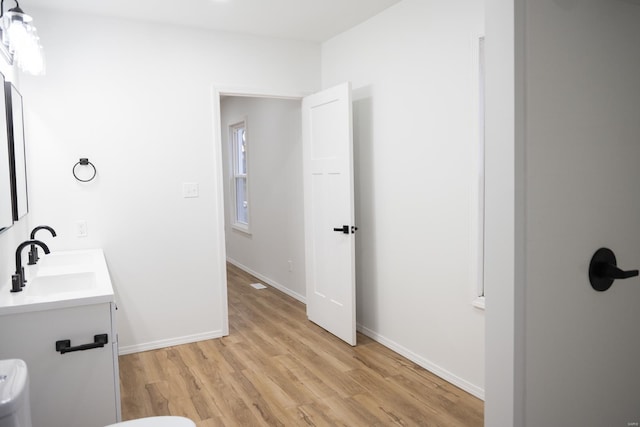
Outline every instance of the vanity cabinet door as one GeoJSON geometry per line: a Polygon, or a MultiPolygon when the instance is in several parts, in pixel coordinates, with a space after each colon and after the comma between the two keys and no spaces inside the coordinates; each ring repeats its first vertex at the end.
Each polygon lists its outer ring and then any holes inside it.
{"type": "Polygon", "coordinates": [[[0,349],[0,359],[19,358],[27,362],[30,378],[31,410],[33,427],[100,427],[117,422],[119,405],[119,382],[116,376],[117,364],[117,345],[112,345],[117,338],[113,329],[111,303],[98,304],[0,316],[0,335],[2,342],[0,349]],[[103,347],[62,354],[56,350],[56,340],[71,340],[71,347],[93,342],[94,335],[108,334],[109,343],[103,347]]]}

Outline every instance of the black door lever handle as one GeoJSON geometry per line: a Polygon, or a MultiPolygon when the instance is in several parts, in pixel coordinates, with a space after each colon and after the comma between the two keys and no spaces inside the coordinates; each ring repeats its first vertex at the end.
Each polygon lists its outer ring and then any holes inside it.
{"type": "Polygon", "coordinates": [[[617,267],[617,262],[614,252],[607,248],[601,248],[596,251],[591,260],[589,268],[589,277],[592,287],[598,291],[604,291],[608,290],[616,279],[625,279],[637,276],[639,275],[639,270],[630,270],[626,271],[617,267]]]}
{"type": "Polygon", "coordinates": [[[344,234],[353,234],[359,229],[355,226],[352,226],[344,225],[342,226],[333,228],[333,231],[340,232],[344,234]]]}
{"type": "Polygon", "coordinates": [[[608,278],[619,279],[624,279],[634,277],[639,275],[639,270],[633,270],[625,271],[612,264],[601,262],[603,263],[597,263],[595,267],[596,273],[602,277],[608,278]]]}
{"type": "Polygon", "coordinates": [[[336,228],[338,227],[332,229],[334,230],[332,231],[341,232],[344,234],[349,234],[349,226],[347,225],[343,225],[342,227],[336,228]]]}

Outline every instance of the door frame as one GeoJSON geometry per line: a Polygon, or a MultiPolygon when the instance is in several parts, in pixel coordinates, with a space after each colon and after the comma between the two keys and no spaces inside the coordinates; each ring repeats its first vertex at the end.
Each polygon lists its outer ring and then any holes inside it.
{"type": "Polygon", "coordinates": [[[524,127],[524,86],[525,79],[523,62],[524,24],[524,0],[487,0],[485,7],[486,24],[485,35],[490,42],[485,44],[486,113],[485,162],[485,241],[484,266],[485,293],[487,297],[487,308],[485,316],[485,425],[524,425],[525,369],[524,349],[525,267],[524,261],[525,223],[525,182],[524,158],[525,154],[524,127]]]}
{"type": "Polygon", "coordinates": [[[224,185],[225,180],[223,170],[222,137],[221,109],[220,100],[223,96],[300,100],[314,92],[289,92],[277,90],[221,85],[214,84],[212,88],[213,121],[214,162],[217,170],[215,178],[216,205],[215,214],[215,226],[220,237],[217,246],[220,257],[218,266],[220,274],[218,278],[222,284],[220,293],[222,318],[222,336],[229,336],[228,296],[227,289],[226,258],[227,260],[226,248],[225,218],[224,185]]]}

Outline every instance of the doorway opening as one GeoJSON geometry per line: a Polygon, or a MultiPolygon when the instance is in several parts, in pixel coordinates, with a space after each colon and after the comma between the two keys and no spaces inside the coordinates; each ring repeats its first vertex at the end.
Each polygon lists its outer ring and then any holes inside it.
{"type": "MultiPolygon", "coordinates": [[[[306,304],[308,319],[352,345],[356,345],[355,288],[355,217],[354,213],[351,85],[347,82],[305,97],[290,97],[214,92],[215,104],[218,108],[216,126],[220,136],[217,152],[221,177],[218,182],[219,205],[217,221],[226,242],[220,244],[221,262],[228,261],[306,304]]],[[[224,306],[224,332],[228,334],[227,286],[223,286],[222,299],[224,306]]],[[[226,265],[220,265],[221,271],[226,271],[226,265]]],[[[228,285],[225,272],[223,284],[228,285]]]]}
{"type": "Polygon", "coordinates": [[[223,196],[224,252],[226,261],[258,279],[262,282],[306,304],[305,278],[302,156],[301,105],[302,96],[291,96],[228,92],[220,91],[218,95],[219,102],[218,119],[220,135],[219,143],[221,164],[221,192],[223,196]]]}

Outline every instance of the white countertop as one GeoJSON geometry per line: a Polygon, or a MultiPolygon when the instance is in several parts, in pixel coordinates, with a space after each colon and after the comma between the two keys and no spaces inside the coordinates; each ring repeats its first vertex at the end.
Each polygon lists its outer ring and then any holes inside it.
{"type": "MultiPolygon", "coordinates": [[[[100,248],[91,250],[63,251],[53,252],[47,255],[39,251],[40,259],[37,265],[31,266],[25,265],[25,275],[28,280],[22,292],[11,293],[11,278],[4,278],[0,292],[0,316],[10,314],[54,309],[115,301],[113,289],[103,252],[100,248]]],[[[26,255],[23,262],[26,264],[26,255]]]]}

